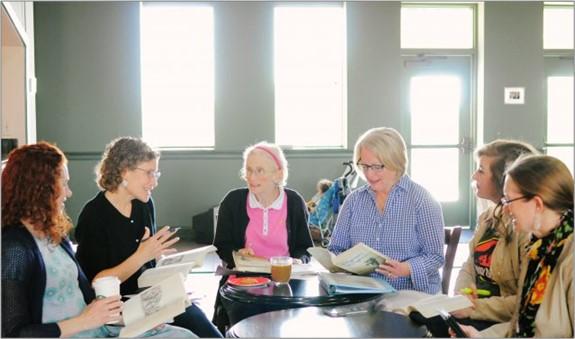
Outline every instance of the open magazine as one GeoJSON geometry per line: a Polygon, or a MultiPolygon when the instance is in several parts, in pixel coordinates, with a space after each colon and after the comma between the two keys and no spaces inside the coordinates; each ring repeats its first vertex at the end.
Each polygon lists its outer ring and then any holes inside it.
{"type": "Polygon", "coordinates": [[[167,322],[171,322],[174,317],[184,312],[189,303],[185,289],[184,281],[184,277],[179,274],[174,274],[168,278],[138,294],[134,296],[124,303],[122,314],[125,327],[122,328],[119,335],[121,337],[135,337],[159,325],[167,322]]]}
{"type": "Polygon", "coordinates": [[[306,250],[322,265],[331,272],[349,272],[361,275],[364,275],[373,272],[381,264],[390,258],[363,243],[359,243],[351,248],[337,255],[330,252],[326,249],[321,247],[311,247],[306,250]]]}
{"type": "Polygon", "coordinates": [[[319,273],[320,285],[330,294],[364,294],[369,293],[378,294],[395,292],[396,290],[386,281],[364,276],[358,276],[342,273],[319,273]]]}
{"type": "Polygon", "coordinates": [[[410,290],[399,290],[396,294],[390,295],[386,295],[379,303],[378,308],[385,311],[389,311],[406,315],[414,311],[418,311],[426,318],[430,318],[439,315],[441,311],[451,312],[473,306],[472,302],[465,295],[458,295],[451,297],[447,295],[441,294],[432,295],[422,292],[410,290]]]}
{"type": "Polygon", "coordinates": [[[201,267],[207,254],[213,252],[218,251],[216,247],[212,245],[206,246],[190,250],[176,253],[169,255],[164,256],[156,262],[156,267],[160,267],[177,264],[186,263],[194,263],[194,267],[201,267]]]}

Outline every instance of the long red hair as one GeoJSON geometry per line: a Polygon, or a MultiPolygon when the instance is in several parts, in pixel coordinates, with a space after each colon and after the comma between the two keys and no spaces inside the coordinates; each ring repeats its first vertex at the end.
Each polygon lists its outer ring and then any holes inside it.
{"type": "Polygon", "coordinates": [[[57,199],[63,193],[59,181],[64,174],[62,168],[68,162],[65,156],[59,148],[46,142],[40,142],[36,144],[25,145],[13,150],[9,155],[5,167],[2,172],[1,181],[2,228],[12,225],[19,225],[23,219],[34,226],[35,230],[42,232],[49,237],[53,243],[58,244],[68,233],[72,226],[70,219],[58,204],[57,199]]]}

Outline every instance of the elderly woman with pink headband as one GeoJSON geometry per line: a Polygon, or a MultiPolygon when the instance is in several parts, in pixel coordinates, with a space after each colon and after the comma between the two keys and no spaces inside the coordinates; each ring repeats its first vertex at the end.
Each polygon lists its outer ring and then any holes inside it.
{"type": "Polygon", "coordinates": [[[218,248],[218,253],[221,259],[231,268],[235,266],[232,255],[232,251],[269,258],[273,256],[290,256],[305,262],[310,261],[306,249],[313,246],[307,222],[307,211],[304,199],[298,192],[285,187],[288,175],[287,161],[280,147],[263,141],[247,148],[243,154],[242,178],[247,182],[247,188],[240,188],[229,191],[220,204],[214,245],[218,248]]]}

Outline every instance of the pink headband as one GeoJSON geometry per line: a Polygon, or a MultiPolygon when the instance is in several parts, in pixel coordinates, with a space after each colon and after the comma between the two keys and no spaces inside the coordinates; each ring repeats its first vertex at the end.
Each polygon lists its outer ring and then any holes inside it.
{"type": "Polygon", "coordinates": [[[273,151],[266,147],[260,146],[256,146],[255,149],[258,149],[263,151],[270,155],[274,161],[277,166],[278,169],[281,169],[282,167],[280,162],[278,158],[274,153],[273,151]]]}

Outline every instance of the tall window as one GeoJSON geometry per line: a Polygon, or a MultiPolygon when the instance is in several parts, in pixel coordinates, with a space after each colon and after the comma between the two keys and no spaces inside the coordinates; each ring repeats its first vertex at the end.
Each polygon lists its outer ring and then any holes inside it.
{"type": "Polygon", "coordinates": [[[472,59],[475,52],[474,26],[475,6],[460,4],[454,5],[402,4],[401,13],[401,43],[403,63],[403,72],[402,109],[405,115],[405,123],[403,129],[409,151],[410,163],[409,167],[411,176],[414,180],[428,189],[441,203],[447,225],[462,225],[473,224],[470,202],[470,185],[471,141],[472,59]]]}
{"type": "Polygon", "coordinates": [[[563,161],[570,169],[573,174],[573,163],[574,159],[573,154],[574,147],[573,146],[574,141],[573,126],[574,120],[573,116],[574,108],[574,97],[573,93],[574,89],[573,80],[573,76],[551,76],[547,78],[547,153],[557,157],[563,161]]]}
{"type": "Polygon", "coordinates": [[[401,48],[427,48],[440,49],[449,48],[466,49],[473,48],[474,42],[474,12],[473,7],[467,6],[453,6],[431,7],[419,5],[403,5],[401,11],[401,48]]]}
{"type": "Polygon", "coordinates": [[[573,5],[545,5],[544,10],[543,44],[545,51],[545,65],[547,80],[547,110],[546,153],[559,158],[568,166],[573,174],[574,150],[573,116],[574,108],[574,79],[573,74],[574,70],[573,61],[574,36],[573,32],[574,22],[573,5]]]}
{"type": "Polygon", "coordinates": [[[141,7],[141,60],[142,122],[143,138],[159,147],[214,147],[214,28],[212,7],[183,3],[143,3],[141,7]]]}
{"type": "Polygon", "coordinates": [[[574,31],[573,33],[574,24],[573,5],[569,6],[544,6],[544,36],[543,41],[544,45],[544,49],[574,49],[574,31]]]}
{"type": "Polygon", "coordinates": [[[275,136],[278,144],[296,148],[315,147],[344,147],[346,138],[345,54],[345,9],[338,4],[322,6],[294,6],[276,7],[274,11],[274,74],[275,96],[275,136]]]}

